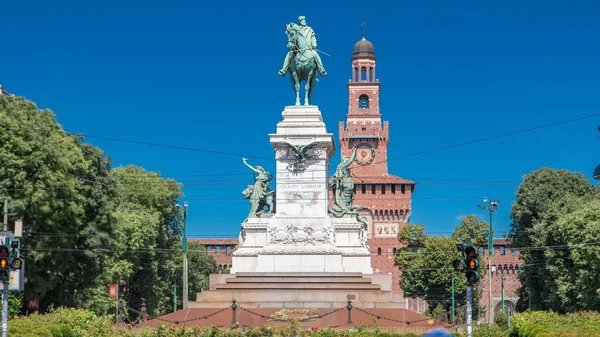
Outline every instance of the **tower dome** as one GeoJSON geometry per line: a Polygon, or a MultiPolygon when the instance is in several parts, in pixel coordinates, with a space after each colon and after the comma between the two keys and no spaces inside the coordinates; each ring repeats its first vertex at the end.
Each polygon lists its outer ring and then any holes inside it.
{"type": "Polygon", "coordinates": [[[363,38],[355,44],[352,59],[361,58],[371,58],[375,59],[375,53],[373,44],[369,41],[363,36],[363,38]]]}

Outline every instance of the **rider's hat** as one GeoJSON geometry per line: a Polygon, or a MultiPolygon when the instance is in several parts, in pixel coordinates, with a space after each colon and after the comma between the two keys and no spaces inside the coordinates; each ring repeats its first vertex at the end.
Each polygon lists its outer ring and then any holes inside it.
{"type": "Polygon", "coordinates": [[[298,22],[299,21],[305,20],[305,16],[299,16],[298,18],[298,22]]]}

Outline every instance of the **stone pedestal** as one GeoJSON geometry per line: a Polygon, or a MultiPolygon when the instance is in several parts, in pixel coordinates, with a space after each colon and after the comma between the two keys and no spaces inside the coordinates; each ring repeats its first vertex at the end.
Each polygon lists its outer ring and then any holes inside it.
{"type": "Polygon", "coordinates": [[[327,132],[321,113],[317,106],[287,106],[283,112],[283,121],[277,124],[277,133],[268,135],[275,151],[276,165],[276,183],[275,214],[250,217],[243,222],[240,237],[240,246],[233,254],[231,273],[248,272],[356,272],[372,275],[369,250],[366,244],[366,227],[353,215],[343,218],[332,218],[328,213],[328,176],[330,161],[335,152],[335,145],[332,134],[327,132]],[[299,163],[296,153],[301,147],[308,145],[307,160],[299,163]]]}

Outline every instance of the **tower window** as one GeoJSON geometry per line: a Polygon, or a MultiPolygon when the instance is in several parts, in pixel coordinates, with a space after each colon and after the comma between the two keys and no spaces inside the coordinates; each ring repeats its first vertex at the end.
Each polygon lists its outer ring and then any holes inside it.
{"type": "Polygon", "coordinates": [[[371,184],[371,192],[372,194],[376,194],[376,187],[374,183],[372,186],[371,184]]]}
{"type": "Polygon", "coordinates": [[[382,251],[380,247],[379,247],[377,251],[378,255],[381,256],[382,255],[382,251]]]}
{"type": "Polygon", "coordinates": [[[362,192],[361,190],[362,194],[366,194],[366,185],[363,184],[361,187],[362,187],[362,192]]]}
{"type": "Polygon", "coordinates": [[[391,187],[391,193],[394,194],[396,193],[395,188],[395,184],[392,184],[391,187]]]}
{"type": "Polygon", "coordinates": [[[386,191],[385,184],[382,184],[381,187],[382,194],[386,194],[386,191]]]}
{"type": "Polygon", "coordinates": [[[369,98],[367,95],[363,94],[364,95],[360,95],[359,100],[359,109],[368,109],[369,107],[369,98]]]}
{"type": "Polygon", "coordinates": [[[362,67],[361,70],[361,81],[366,81],[367,79],[367,71],[365,67],[362,67]]]}
{"type": "Polygon", "coordinates": [[[401,184],[401,194],[405,194],[405,184],[401,184]]]}

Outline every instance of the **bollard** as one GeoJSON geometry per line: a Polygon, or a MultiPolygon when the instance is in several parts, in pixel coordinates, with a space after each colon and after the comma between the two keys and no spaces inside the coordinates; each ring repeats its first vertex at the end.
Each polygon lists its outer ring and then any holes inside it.
{"type": "Polygon", "coordinates": [[[234,298],[232,301],[232,307],[231,305],[232,311],[232,325],[235,325],[237,321],[236,317],[237,307],[236,301],[234,298]]]}
{"type": "Polygon", "coordinates": [[[347,324],[352,324],[352,320],[351,313],[352,308],[353,308],[351,303],[353,302],[350,300],[347,301],[348,319],[347,324]]]}

